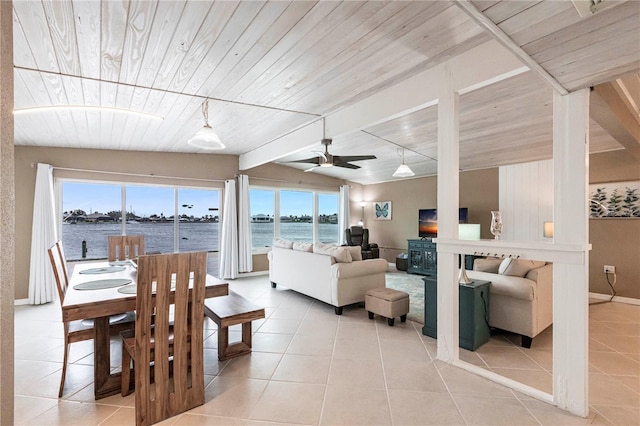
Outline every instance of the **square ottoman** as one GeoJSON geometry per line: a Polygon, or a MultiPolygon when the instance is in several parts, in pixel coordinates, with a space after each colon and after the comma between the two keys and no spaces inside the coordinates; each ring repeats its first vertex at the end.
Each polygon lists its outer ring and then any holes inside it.
{"type": "Polygon", "coordinates": [[[368,312],[370,320],[374,318],[374,314],[387,318],[388,326],[393,326],[395,317],[400,316],[402,322],[406,321],[407,314],[409,311],[409,295],[405,292],[389,288],[375,288],[367,291],[365,298],[365,308],[368,312]]]}

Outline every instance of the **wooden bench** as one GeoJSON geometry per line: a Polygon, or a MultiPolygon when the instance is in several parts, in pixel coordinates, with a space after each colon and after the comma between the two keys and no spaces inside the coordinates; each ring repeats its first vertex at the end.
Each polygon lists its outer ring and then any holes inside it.
{"type": "Polygon", "coordinates": [[[228,295],[205,299],[204,313],[208,317],[218,325],[218,357],[220,361],[246,354],[251,352],[252,329],[251,322],[258,319],[265,318],[265,310],[249,301],[236,293],[229,291],[228,295]],[[229,332],[228,327],[238,324],[242,324],[242,341],[229,345],[229,332]]]}

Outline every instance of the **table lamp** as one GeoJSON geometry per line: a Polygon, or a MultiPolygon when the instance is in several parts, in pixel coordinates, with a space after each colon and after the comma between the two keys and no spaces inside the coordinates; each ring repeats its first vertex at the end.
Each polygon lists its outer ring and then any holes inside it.
{"type": "MultiPolygon", "coordinates": [[[[480,224],[459,224],[459,233],[458,238],[461,240],[480,240],[480,224]]],[[[463,255],[460,255],[460,264],[461,264],[459,277],[458,282],[460,283],[467,284],[472,283],[466,273],[465,263],[463,255]]]]}

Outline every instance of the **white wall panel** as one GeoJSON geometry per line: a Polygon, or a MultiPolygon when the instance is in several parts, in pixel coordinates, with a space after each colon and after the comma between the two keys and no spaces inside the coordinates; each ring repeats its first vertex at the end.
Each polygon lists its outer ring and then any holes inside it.
{"type": "Polygon", "coordinates": [[[543,222],[548,221],[553,221],[553,164],[551,159],[537,162],[523,163],[499,167],[499,203],[503,221],[503,232],[501,238],[506,240],[527,241],[544,241],[543,232],[543,222]]]}

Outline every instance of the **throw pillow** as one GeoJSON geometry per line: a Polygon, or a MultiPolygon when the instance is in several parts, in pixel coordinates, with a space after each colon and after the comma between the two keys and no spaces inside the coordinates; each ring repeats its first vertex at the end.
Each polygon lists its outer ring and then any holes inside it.
{"type": "Polygon", "coordinates": [[[498,272],[500,274],[510,276],[524,277],[530,270],[543,266],[544,266],[545,262],[543,261],[537,261],[525,259],[520,259],[506,258],[501,262],[498,272]]]}
{"type": "Polygon", "coordinates": [[[272,244],[275,247],[279,247],[288,249],[292,249],[293,245],[292,241],[281,238],[274,238],[272,244]]]}
{"type": "Polygon", "coordinates": [[[347,247],[351,255],[352,261],[363,261],[361,248],[358,246],[349,246],[347,247]]]}
{"type": "Polygon", "coordinates": [[[347,247],[343,247],[329,246],[321,244],[315,244],[313,248],[314,253],[326,255],[333,256],[338,263],[351,263],[352,261],[350,252],[347,247]]]}
{"type": "Polygon", "coordinates": [[[499,268],[502,262],[502,259],[496,258],[480,258],[474,260],[473,269],[475,271],[485,272],[492,273],[498,273],[499,268]]]}
{"type": "Polygon", "coordinates": [[[312,252],[313,250],[313,245],[312,243],[302,242],[293,242],[292,248],[294,250],[306,252],[312,252]]]}

